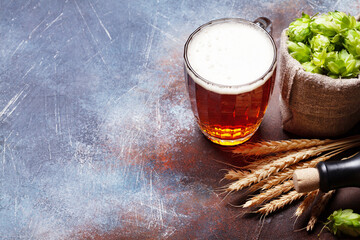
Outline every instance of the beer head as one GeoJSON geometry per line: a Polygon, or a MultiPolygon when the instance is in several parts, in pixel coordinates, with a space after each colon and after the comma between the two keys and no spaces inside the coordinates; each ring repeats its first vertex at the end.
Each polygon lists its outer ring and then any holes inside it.
{"type": "Polygon", "coordinates": [[[239,19],[225,19],[215,21],[204,25],[195,31],[190,37],[185,46],[185,59],[188,72],[198,84],[209,90],[224,94],[236,94],[250,91],[262,85],[272,74],[274,68],[276,57],[276,50],[274,42],[268,33],[263,29],[255,24],[239,19]]]}

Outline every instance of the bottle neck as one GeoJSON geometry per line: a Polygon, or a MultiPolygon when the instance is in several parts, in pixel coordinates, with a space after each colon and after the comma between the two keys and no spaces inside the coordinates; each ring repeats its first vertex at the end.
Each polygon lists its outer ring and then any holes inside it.
{"type": "Polygon", "coordinates": [[[334,189],[346,187],[360,187],[360,153],[351,159],[340,161],[321,162],[316,166],[319,172],[320,180],[320,189],[324,192],[334,189]]]}

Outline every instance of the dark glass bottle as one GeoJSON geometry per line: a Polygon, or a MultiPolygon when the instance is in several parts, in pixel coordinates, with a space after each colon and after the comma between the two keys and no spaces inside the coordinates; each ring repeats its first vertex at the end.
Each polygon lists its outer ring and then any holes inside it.
{"type": "Polygon", "coordinates": [[[340,161],[336,161],[322,162],[317,165],[317,168],[319,172],[320,182],[320,190],[324,192],[334,189],[346,187],[360,187],[360,154],[358,154],[350,159],[340,161]]]}

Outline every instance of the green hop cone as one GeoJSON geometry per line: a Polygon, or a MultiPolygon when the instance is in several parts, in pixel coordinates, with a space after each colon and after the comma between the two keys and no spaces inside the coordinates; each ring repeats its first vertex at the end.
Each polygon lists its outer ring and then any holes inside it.
{"type": "Polygon", "coordinates": [[[320,73],[335,78],[349,78],[358,77],[360,70],[360,23],[352,16],[343,12],[337,11],[311,17],[303,12],[301,19],[300,17],[290,24],[287,32],[289,39],[287,43],[289,54],[301,63],[304,69],[309,72],[316,73],[320,73]]]}
{"type": "Polygon", "coordinates": [[[302,65],[305,71],[309,72],[314,73],[322,74],[323,71],[322,71],[321,67],[320,67],[316,65],[312,62],[305,62],[303,63],[302,64],[302,65]]]}
{"type": "Polygon", "coordinates": [[[319,52],[325,50],[327,51],[328,47],[330,51],[334,50],[334,45],[331,44],[329,37],[321,35],[322,34],[317,34],[309,41],[311,49],[316,52],[319,52]]]}
{"type": "Polygon", "coordinates": [[[310,24],[310,28],[312,32],[326,36],[331,37],[335,36],[336,34],[340,32],[341,28],[340,25],[337,24],[331,16],[327,14],[323,14],[315,18],[314,19],[310,24]]]}
{"type": "Polygon", "coordinates": [[[332,52],[328,53],[325,61],[325,65],[329,70],[328,76],[335,78],[342,77],[347,78],[356,77],[359,73],[359,71],[360,61],[355,59],[353,55],[348,53],[345,49],[344,49],[339,52],[332,52]]]}
{"type": "Polygon", "coordinates": [[[303,43],[300,42],[296,43],[291,41],[288,41],[287,44],[290,55],[301,63],[307,62],[311,60],[311,49],[303,43]]]}
{"type": "Polygon", "coordinates": [[[350,15],[343,12],[336,11],[334,12],[329,12],[329,16],[331,16],[333,20],[336,24],[340,26],[340,31],[346,31],[346,30],[355,28],[357,22],[356,21],[355,17],[350,15]]]}
{"type": "Polygon", "coordinates": [[[328,55],[325,49],[324,49],[320,52],[314,52],[312,56],[313,57],[312,59],[312,63],[317,66],[320,67],[324,67],[328,55]]]}
{"type": "Polygon", "coordinates": [[[350,53],[356,58],[360,58],[360,31],[356,30],[348,30],[344,35],[344,46],[348,51],[350,53]]]}
{"type": "Polygon", "coordinates": [[[290,24],[288,29],[287,33],[289,37],[289,40],[296,42],[304,42],[311,34],[310,26],[310,22],[312,21],[309,15],[302,13],[302,17],[297,19],[290,24]]]}
{"type": "Polygon", "coordinates": [[[360,22],[356,22],[356,24],[355,29],[360,30],[360,22]]]}
{"type": "MultiPolygon", "coordinates": [[[[341,50],[345,47],[343,47],[344,38],[342,33],[339,33],[337,34],[329,40],[332,42],[333,50],[331,51],[337,50],[341,50]]],[[[329,50],[330,52],[330,49],[329,50]]]]}
{"type": "Polygon", "coordinates": [[[359,237],[360,235],[360,214],[354,213],[353,214],[353,210],[349,209],[341,210],[342,209],[335,211],[327,218],[328,222],[326,223],[325,227],[327,227],[332,233],[333,234],[338,236],[347,235],[354,237],[359,237]]]}

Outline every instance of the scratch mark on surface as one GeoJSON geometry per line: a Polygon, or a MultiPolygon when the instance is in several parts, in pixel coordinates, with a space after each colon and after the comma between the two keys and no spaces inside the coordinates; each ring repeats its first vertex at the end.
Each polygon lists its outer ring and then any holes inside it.
{"type": "Polygon", "coordinates": [[[150,183],[149,181],[150,189],[150,201],[154,200],[153,199],[153,186],[152,181],[153,175],[153,171],[151,171],[150,174],[150,183]]]}
{"type": "Polygon", "coordinates": [[[235,0],[233,0],[229,11],[228,16],[232,16],[233,11],[235,4],[235,0]]]}
{"type": "Polygon", "coordinates": [[[14,51],[11,56],[11,58],[15,55],[18,50],[23,44],[25,42],[23,39],[14,51]]]}
{"type": "Polygon", "coordinates": [[[28,39],[31,39],[33,34],[43,23],[47,18],[46,18],[42,20],[30,33],[28,37],[28,39]]]}
{"type": "Polygon", "coordinates": [[[17,195],[14,199],[14,213],[15,219],[17,217],[18,205],[18,198],[17,195]]]}
{"type": "Polygon", "coordinates": [[[99,17],[95,9],[91,3],[90,1],[89,3],[98,20],[100,24],[106,33],[108,37],[110,40],[111,42],[112,38],[109,32],[105,26],[104,25],[102,21],[99,17]]]}
{"type": "MultiPolygon", "coordinates": [[[[145,45],[147,45],[145,53],[145,67],[147,67],[149,60],[151,50],[153,43],[153,41],[155,33],[155,28],[152,27],[150,35],[147,38],[147,42],[146,40],[147,44],[145,45]]],[[[157,23],[157,14],[154,21],[154,27],[157,23]]]]}
{"type": "Polygon", "coordinates": [[[144,22],[153,28],[157,30],[166,37],[171,40],[175,42],[180,44],[182,43],[179,39],[168,33],[164,31],[160,28],[149,22],[146,21],[144,22]]]}
{"type": "Polygon", "coordinates": [[[131,50],[133,39],[134,36],[133,33],[131,33],[129,39],[128,50],[131,50]]]}
{"type": "Polygon", "coordinates": [[[46,31],[48,28],[49,28],[56,22],[60,19],[63,14],[63,12],[61,12],[53,21],[45,25],[48,25],[46,27],[42,32],[46,31]]]}
{"type": "Polygon", "coordinates": [[[312,9],[316,9],[314,8],[319,6],[315,3],[311,1],[308,1],[309,5],[312,9]]]}
{"type": "Polygon", "coordinates": [[[6,139],[4,139],[3,142],[3,149],[2,154],[3,152],[2,161],[2,172],[3,176],[5,175],[5,171],[6,155],[6,139]]]}
{"type": "Polygon", "coordinates": [[[30,87],[29,85],[25,85],[16,95],[12,97],[5,107],[1,110],[0,115],[0,122],[2,122],[4,121],[14,112],[17,107],[24,99],[27,95],[29,91],[30,87]]]}
{"type": "MultiPolygon", "coordinates": [[[[135,86],[134,86],[128,90],[125,94],[127,94],[134,90],[134,89],[138,87],[136,84],[135,86]]],[[[117,101],[119,99],[118,97],[117,101]]]]}
{"type": "Polygon", "coordinates": [[[36,64],[33,64],[23,76],[22,79],[23,79],[32,71],[36,64]]]}
{"type": "MultiPolygon", "coordinates": [[[[31,1],[32,0],[28,0],[27,3],[22,6],[21,9],[22,10],[27,7],[28,7],[31,1]]],[[[12,2],[12,1],[11,0],[11,2],[12,2]]]]}
{"type": "Polygon", "coordinates": [[[60,108],[58,103],[59,99],[57,96],[58,95],[55,95],[54,108],[55,124],[55,131],[57,135],[60,133],[61,133],[61,123],[60,108]]]}
{"type": "MultiPolygon", "coordinates": [[[[150,103],[151,103],[153,98],[156,96],[155,93],[156,92],[158,92],[161,87],[160,83],[161,84],[160,82],[156,89],[155,87],[154,87],[149,94],[149,96],[145,102],[144,106],[145,104],[146,106],[150,103]]],[[[162,81],[164,81],[163,79],[162,81]]]]}
{"type": "Polygon", "coordinates": [[[158,211],[159,215],[159,219],[162,227],[164,227],[163,215],[162,215],[164,210],[163,207],[163,203],[161,199],[159,199],[159,207],[160,211],[158,211]]]}
{"type": "MultiPolygon", "coordinates": [[[[72,148],[73,146],[72,137],[70,128],[70,124],[67,124],[67,135],[68,133],[69,143],[72,148]]],[[[68,113],[65,115],[66,121],[68,123],[70,122],[69,118],[69,114],[68,113]]]]}
{"type": "Polygon", "coordinates": [[[59,55],[59,50],[56,50],[56,52],[54,56],[53,57],[55,60],[59,55]]]}
{"type": "Polygon", "coordinates": [[[169,17],[159,12],[156,12],[156,15],[158,15],[166,19],[169,19],[169,17]]]}
{"type": "MultiPolygon", "coordinates": [[[[79,13],[87,29],[91,36],[91,37],[95,44],[97,44],[97,40],[96,39],[91,31],[89,26],[76,0],[74,0],[77,10],[79,13]]],[[[93,57],[98,54],[99,54],[102,61],[107,68],[107,65],[100,51],[98,50],[96,54],[93,57]]]]}
{"type": "Polygon", "coordinates": [[[8,140],[12,134],[14,130],[12,130],[7,137],[4,138],[2,143],[3,145],[3,149],[2,153],[3,153],[2,157],[2,161],[3,167],[2,165],[3,176],[5,175],[5,171],[6,155],[6,150],[8,146],[7,147],[8,143],[7,145],[8,140]]]}
{"type": "Polygon", "coordinates": [[[84,64],[85,64],[85,65],[89,63],[91,61],[97,56],[100,54],[98,50],[96,53],[89,57],[89,60],[88,58],[84,64]]]}
{"type": "Polygon", "coordinates": [[[49,158],[50,162],[52,159],[52,155],[50,143],[48,140],[48,146],[49,158]]]}
{"type": "Polygon", "coordinates": [[[159,97],[156,104],[156,120],[157,126],[159,130],[161,129],[162,121],[161,115],[160,112],[160,104],[159,100],[160,102],[159,97]]]}
{"type": "Polygon", "coordinates": [[[339,0],[334,4],[333,9],[336,9],[340,1],[341,0],[339,0]]]}
{"type": "Polygon", "coordinates": [[[169,211],[165,210],[164,208],[160,208],[160,205],[152,205],[144,204],[144,203],[140,205],[150,208],[150,210],[155,211],[161,212],[159,211],[161,211],[163,215],[167,215],[172,216],[178,218],[190,218],[190,216],[183,214],[179,214],[174,211],[175,210],[169,211]]]}
{"type": "Polygon", "coordinates": [[[168,227],[162,235],[163,238],[166,239],[175,233],[176,229],[177,228],[172,227],[168,227]]]}

